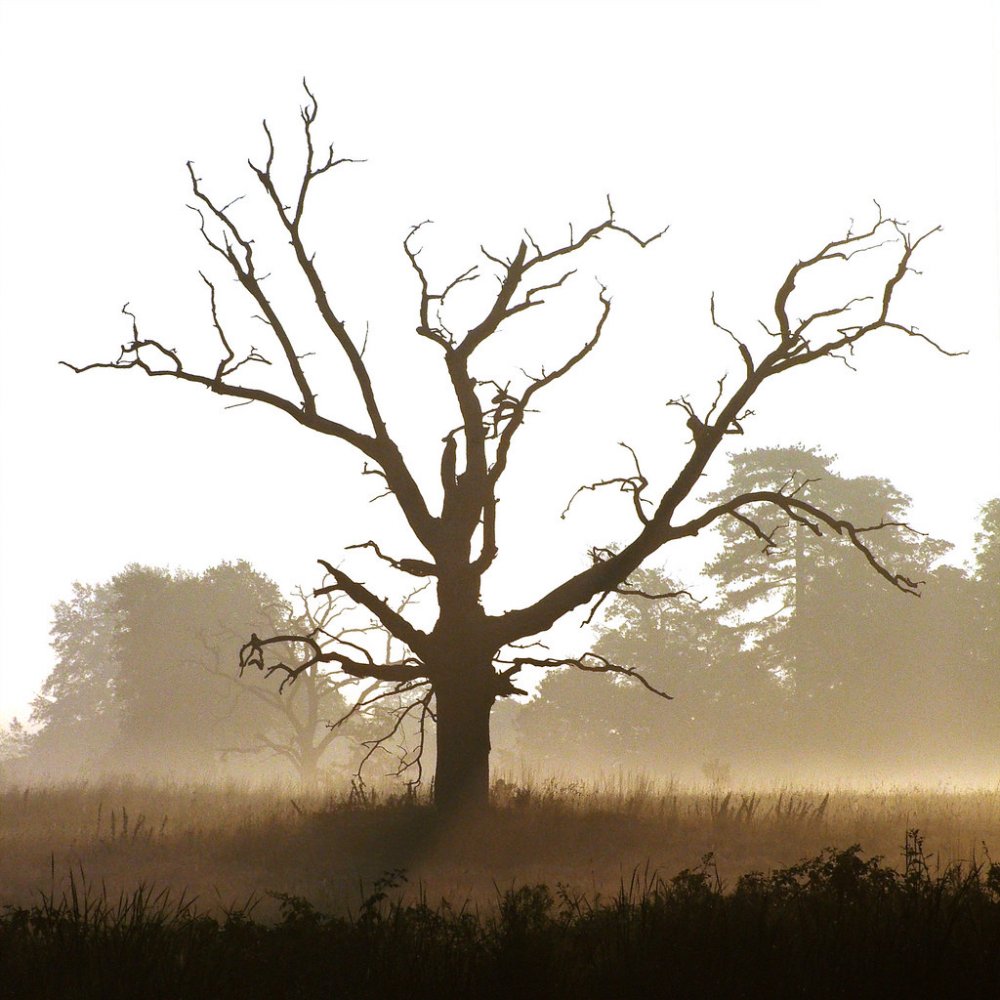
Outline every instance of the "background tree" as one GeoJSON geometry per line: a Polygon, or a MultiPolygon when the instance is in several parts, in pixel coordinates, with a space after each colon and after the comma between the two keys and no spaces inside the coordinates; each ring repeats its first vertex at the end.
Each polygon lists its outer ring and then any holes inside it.
{"type": "MultiPolygon", "coordinates": [[[[987,779],[1000,729],[1000,677],[996,662],[996,584],[990,585],[989,567],[998,532],[986,505],[973,575],[939,562],[952,546],[910,531],[881,532],[876,539],[880,558],[925,581],[920,604],[883,585],[835,538],[818,536],[765,510],[755,523],[772,540],[766,545],[750,526],[734,520],[720,523],[721,550],[705,569],[719,584],[719,601],[694,607],[621,596],[612,602],[595,650],[612,659],[638,665],[649,680],[676,696],[668,713],[612,682],[599,694],[568,671],[549,676],[515,720],[529,761],[550,771],[569,755],[577,768],[604,769],[619,766],[697,778],[699,766],[714,758],[734,766],[739,777],[772,780],[789,772],[904,779],[949,771],[987,779]]],[[[832,512],[856,511],[873,519],[880,511],[901,522],[909,516],[910,500],[886,480],[838,474],[831,457],[798,446],[733,454],[728,486],[707,500],[716,503],[735,493],[790,484],[832,512]]],[[[678,588],[660,570],[642,570],[641,588],[649,593],[678,588]]]]}
{"type": "MultiPolygon", "coordinates": [[[[369,703],[373,692],[371,686],[358,690],[358,682],[342,674],[333,676],[316,662],[303,671],[288,688],[254,671],[241,671],[237,677],[232,670],[232,652],[246,636],[228,632],[224,649],[216,637],[211,647],[215,675],[235,683],[244,692],[270,708],[267,728],[255,731],[251,739],[225,749],[225,753],[248,754],[267,753],[289,762],[304,785],[313,786],[319,778],[321,765],[333,749],[341,750],[334,766],[343,775],[353,768],[355,777],[360,779],[360,761],[365,755],[365,747],[380,742],[377,730],[387,722],[369,703]],[[355,703],[348,707],[348,697],[355,703]]],[[[392,638],[376,622],[360,623],[350,613],[357,609],[340,594],[332,593],[310,599],[300,588],[296,593],[295,608],[291,603],[283,607],[285,620],[280,629],[291,637],[284,651],[285,660],[294,658],[296,637],[305,636],[323,648],[334,643],[350,643],[376,631],[385,637],[390,659],[392,638]]],[[[414,599],[415,593],[408,596],[397,610],[401,611],[414,599]]],[[[281,673],[278,679],[287,682],[287,677],[281,673]]]]}
{"type": "MultiPolygon", "coordinates": [[[[315,181],[349,161],[315,140],[316,102],[311,94],[302,112],[305,152],[301,176],[289,194],[280,189],[274,170],[276,150],[266,123],[267,153],[262,166],[250,163],[325,329],[347,364],[365,418],[356,426],[346,404],[333,416],[320,411],[314,384],[315,364],[306,360],[282,305],[265,291],[255,243],[240,224],[241,203],[210,197],[191,163],[189,171],[203,238],[242,288],[267,328],[294,390],[286,393],[244,381],[251,365],[268,360],[255,346],[237,354],[235,337],[220,312],[215,284],[205,276],[218,362],[203,372],[185,366],[177,349],[139,331],[138,319],[130,312],[131,337],[115,361],[73,367],[74,371],[126,369],[197,385],[231,400],[266,403],[316,433],[339,439],[364,457],[366,471],[382,478],[412,534],[415,555],[392,556],[372,540],[360,544],[372,557],[411,577],[434,580],[439,616],[429,629],[421,629],[348,571],[322,561],[333,582],[316,593],[342,592],[375,616],[410,652],[389,664],[351,647],[327,650],[304,638],[302,662],[283,665],[291,677],[318,663],[336,664],[351,676],[385,682],[414,695],[421,724],[431,713],[437,725],[436,800],[447,808],[486,804],[489,790],[490,713],[495,700],[520,692],[514,678],[527,665],[635,675],[635,671],[588,652],[568,657],[522,657],[510,644],[546,631],[569,611],[620,590],[646,559],[669,542],[696,535],[723,517],[748,520],[744,508],[769,503],[817,530],[844,536],[891,586],[913,593],[917,582],[884,566],[868,544],[870,533],[787,490],[758,490],[729,499],[694,516],[680,509],[727,435],[742,433],[752,399],[765,382],[802,366],[853,353],[863,339],[882,331],[929,339],[890,315],[891,299],[927,233],[913,238],[898,220],[879,215],[872,227],[831,241],[792,266],[777,289],[773,321],[741,337],[716,323],[733,342],[742,372],[733,383],[721,378],[712,405],[700,411],[686,396],[676,400],[691,435],[689,454],[678,469],[658,474],[667,485],[652,491],[636,456],[634,472],[601,480],[630,494],[638,525],[618,552],[596,544],[590,565],[544,593],[528,593],[522,606],[496,615],[482,607],[482,579],[498,557],[497,500],[514,441],[547,390],[589,357],[600,341],[613,307],[607,288],[598,284],[589,331],[576,353],[532,376],[516,365],[503,372],[484,358],[483,346],[562,290],[573,278],[582,250],[605,238],[624,238],[644,249],[663,234],[642,238],[618,223],[609,200],[607,218],[547,250],[527,234],[506,257],[483,250],[491,290],[456,312],[452,293],[479,277],[479,264],[442,283],[432,281],[424,264],[417,226],[402,243],[419,288],[416,333],[438,351],[454,401],[448,427],[428,428],[429,438],[443,442],[436,466],[442,500],[432,503],[388,427],[360,338],[348,329],[341,306],[335,304],[302,229],[307,199],[315,181]],[[833,267],[845,281],[876,281],[872,292],[820,303],[799,290],[833,267]],[[856,271],[851,264],[862,250],[866,262],[884,269],[872,280],[872,266],[856,271]]],[[[271,639],[254,637],[243,650],[243,665],[263,663],[271,639]]],[[[411,412],[418,412],[429,387],[421,382],[411,412]]]]}
{"type": "Polygon", "coordinates": [[[984,505],[981,511],[980,529],[976,535],[976,556],[974,570],[981,620],[982,635],[977,645],[980,650],[993,652],[988,659],[993,667],[1000,670],[1000,498],[994,498],[984,505]]]}
{"type": "Polygon", "coordinates": [[[95,767],[105,763],[105,756],[119,738],[119,710],[116,701],[118,666],[114,644],[121,619],[113,583],[90,585],[76,582],[70,600],[60,602],[53,608],[52,647],[56,661],[32,705],[31,723],[33,729],[28,756],[31,766],[43,772],[62,773],[95,767]]]}
{"type": "MultiPolygon", "coordinates": [[[[804,524],[773,510],[762,512],[756,523],[766,536],[763,540],[752,526],[733,519],[719,524],[723,548],[707,568],[725,594],[720,610],[741,632],[745,643],[752,643],[769,669],[794,684],[803,698],[842,685],[836,663],[818,649],[829,651],[832,637],[839,643],[849,640],[845,617],[856,623],[859,613],[877,619],[883,594],[893,607],[903,608],[907,602],[878,586],[871,574],[861,573],[843,539],[817,535],[804,524]]],[[[871,477],[844,478],[832,469],[832,458],[801,447],[759,449],[731,456],[731,472],[726,489],[706,498],[714,504],[731,495],[759,489],[790,489],[841,518],[851,514],[872,524],[882,517],[894,522],[892,529],[878,532],[869,542],[873,554],[915,580],[925,579],[933,564],[951,548],[949,543],[928,538],[906,527],[911,501],[887,481],[871,477]]]]}
{"type": "Polygon", "coordinates": [[[30,748],[30,734],[22,723],[15,716],[7,726],[0,727],[0,778],[5,777],[7,770],[13,767],[26,756],[30,748]]]}
{"type": "Polygon", "coordinates": [[[963,732],[976,737],[971,747],[964,740],[960,745],[967,749],[965,758],[956,762],[968,766],[971,761],[982,761],[979,770],[983,780],[993,781],[995,772],[993,765],[1000,740],[1000,571],[1000,499],[992,499],[981,508],[979,530],[975,537],[975,560],[968,575],[952,572],[931,606],[938,632],[930,635],[924,651],[937,665],[946,664],[951,668],[944,676],[951,682],[938,688],[951,696],[951,716],[957,720],[963,732]]]}
{"type": "Polygon", "coordinates": [[[210,671],[215,658],[239,647],[233,637],[262,628],[275,629],[283,622],[284,601],[277,586],[244,563],[219,565],[197,575],[134,566],[113,580],[121,622],[113,637],[117,667],[116,700],[120,714],[116,754],[132,770],[155,774],[166,766],[175,773],[196,774],[215,769],[219,749],[254,732],[274,726],[274,712],[259,700],[210,671]]]}
{"type": "MultiPolygon", "coordinates": [[[[925,632],[922,622],[927,608],[905,600],[898,590],[879,586],[840,538],[817,536],[806,525],[773,509],[760,514],[752,526],[733,519],[718,525],[724,547],[707,569],[717,580],[723,595],[719,612],[741,638],[747,658],[780,682],[783,712],[772,717],[766,731],[772,757],[822,766],[826,772],[863,768],[866,763],[898,758],[899,747],[888,745],[896,733],[911,734],[919,705],[926,700],[925,666],[913,639],[925,632]]],[[[853,516],[875,525],[884,519],[896,525],[873,536],[869,547],[879,561],[926,585],[938,560],[951,548],[949,543],[926,537],[906,527],[911,501],[887,481],[873,477],[846,478],[834,471],[832,458],[801,447],[760,449],[732,456],[729,484],[707,501],[718,502],[725,496],[757,489],[788,489],[839,517],[853,516]]]]}
{"type": "MultiPolygon", "coordinates": [[[[336,735],[325,724],[346,712],[347,704],[335,683],[314,672],[291,699],[277,697],[279,679],[250,676],[239,680],[231,669],[221,672],[220,663],[231,664],[247,631],[306,628],[272,582],[242,562],[219,565],[197,575],[131,565],[106,585],[75,585],[73,598],[56,606],[52,635],[57,661],[33,707],[32,726],[24,763],[37,772],[68,774],[95,770],[186,776],[218,773],[222,751],[232,744],[257,751],[281,749],[302,779],[312,782],[336,735]]],[[[314,626],[321,629],[330,623],[320,610],[314,626]]]]}
{"type": "MultiPolygon", "coordinates": [[[[610,602],[593,651],[613,662],[633,664],[654,687],[669,692],[675,701],[669,706],[615,674],[597,681],[572,670],[554,671],[542,680],[535,698],[516,714],[516,727],[526,755],[550,772],[570,759],[576,771],[628,770],[662,774],[692,773],[710,755],[729,754],[739,746],[760,699],[767,696],[770,678],[743,668],[750,666],[738,657],[739,642],[733,630],[721,626],[715,609],[682,597],[661,601],[620,594],[610,602]]],[[[635,581],[644,593],[679,592],[681,585],[651,567],[635,573],[635,581]]]]}

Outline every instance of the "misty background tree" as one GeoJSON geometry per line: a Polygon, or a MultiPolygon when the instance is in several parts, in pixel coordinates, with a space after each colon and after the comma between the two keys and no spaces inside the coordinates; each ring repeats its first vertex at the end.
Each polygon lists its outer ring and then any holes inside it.
{"type": "Polygon", "coordinates": [[[102,763],[105,755],[118,740],[118,717],[114,701],[117,672],[115,637],[120,619],[113,582],[94,584],[75,582],[72,596],[54,606],[50,642],[57,661],[33,702],[30,721],[37,729],[30,741],[30,762],[45,771],[65,773],[75,767],[94,768],[102,763]]]}
{"type": "MultiPolygon", "coordinates": [[[[515,722],[518,744],[524,757],[550,771],[559,769],[562,761],[571,760],[578,774],[603,772],[673,774],[716,756],[729,757],[737,746],[750,746],[756,738],[757,702],[774,687],[765,671],[739,656],[739,637],[721,624],[715,607],[685,599],[654,601],[640,596],[620,594],[608,601],[593,651],[611,661],[633,665],[656,688],[670,692],[674,700],[669,712],[643,689],[614,674],[598,680],[569,669],[549,671],[538,687],[537,696],[519,710],[515,722]]],[[[649,567],[635,572],[633,581],[644,594],[681,590],[679,582],[665,576],[661,569],[649,567]]]]}
{"type": "Polygon", "coordinates": [[[241,679],[232,668],[233,648],[252,630],[327,629],[344,640],[372,626],[338,619],[343,608],[328,600],[296,608],[287,602],[275,584],[244,562],[214,566],[200,574],[131,565],[105,584],[74,584],[72,597],[53,608],[52,646],[56,661],[32,707],[32,731],[23,735],[20,750],[21,766],[35,773],[71,776],[86,773],[143,773],[164,777],[275,774],[275,768],[259,758],[275,756],[287,762],[302,783],[315,783],[321,765],[331,765],[332,749],[339,750],[339,764],[344,773],[357,764],[358,741],[368,734],[360,717],[334,733],[325,723],[349,710],[339,681],[311,668],[293,691],[279,698],[276,681],[253,675],[241,679]],[[238,754],[244,767],[225,766],[225,758],[238,754]]]}
{"type": "MultiPolygon", "coordinates": [[[[722,518],[735,518],[767,543],[768,534],[754,519],[756,510],[776,507],[814,533],[833,532],[846,539],[889,586],[915,594],[918,582],[884,565],[869,543],[873,531],[892,522],[854,523],[803,498],[794,488],[758,489],[732,496],[706,509],[681,511],[726,436],[742,433],[755,395],[767,380],[808,364],[836,359],[847,364],[861,340],[879,332],[934,341],[889,314],[893,294],[912,268],[910,259],[930,232],[913,237],[899,220],[881,214],[870,227],[831,240],[789,269],[776,290],[773,319],[738,335],[711,315],[714,326],[732,341],[740,375],[719,378],[709,406],[695,405],[688,396],[673,400],[690,435],[688,457],[677,470],[656,470],[655,490],[633,451],[627,471],[589,484],[619,488],[629,498],[637,522],[630,540],[615,550],[600,541],[590,549],[590,565],[541,594],[525,579],[525,601],[512,610],[492,614],[481,604],[482,581],[498,556],[497,504],[515,440],[548,390],[595,352],[613,307],[608,288],[576,275],[581,251],[604,239],[622,239],[646,249],[666,230],[642,237],[617,221],[609,198],[606,218],[546,250],[527,233],[505,258],[482,248],[484,262],[441,282],[430,276],[422,254],[423,226],[415,226],[402,243],[417,283],[416,333],[439,353],[455,405],[449,426],[427,428],[428,437],[441,441],[434,491],[419,479],[387,425],[378,391],[366,364],[364,332],[349,330],[302,231],[312,182],[350,161],[315,140],[317,104],[311,93],[301,112],[305,148],[303,168],[289,197],[275,177],[276,147],[266,122],[267,152],[262,165],[250,163],[324,328],[348,365],[350,382],[365,414],[357,426],[343,392],[321,412],[311,374],[319,363],[306,358],[283,308],[265,291],[253,237],[243,231],[236,201],[216,199],[206,193],[192,163],[188,164],[201,235],[251,300],[295,389],[287,394],[243,381],[252,368],[273,362],[255,346],[235,351],[236,340],[219,307],[216,282],[204,275],[217,360],[205,369],[188,368],[168,341],[140,333],[138,318],[125,307],[132,333],[115,361],[68,366],[77,371],[137,368],[148,375],[190,383],[234,401],[266,403],[315,433],[341,440],[364,458],[364,472],[380,479],[398,507],[412,536],[413,550],[395,556],[371,539],[354,546],[403,574],[433,581],[438,607],[434,625],[422,630],[351,573],[326,559],[320,561],[332,580],[315,593],[342,592],[374,615],[409,652],[393,662],[380,662],[364,648],[324,649],[310,636],[300,637],[301,657],[293,663],[269,662],[269,645],[287,645],[288,637],[252,637],[241,653],[242,664],[299,676],[317,662],[336,665],[351,677],[386,682],[410,697],[422,724],[430,716],[437,725],[435,800],[446,809],[488,802],[491,710],[495,700],[520,693],[516,676],[527,666],[617,674],[643,680],[633,668],[590,651],[567,656],[527,656],[514,645],[545,632],[571,610],[635,588],[630,579],[647,558],[671,541],[695,536],[722,518]],[[533,373],[498,363],[491,347],[510,325],[576,286],[592,300],[592,318],[578,351],[533,373]],[[454,295],[483,274],[497,285],[478,299],[478,317],[469,322],[452,309],[454,295]],[[820,303],[813,279],[833,268],[843,284],[867,285],[820,303]]],[[[422,397],[436,387],[416,386],[411,412],[420,412],[422,397]]]]}
{"type": "MultiPolygon", "coordinates": [[[[271,728],[257,730],[249,741],[225,748],[224,754],[270,754],[290,762],[303,785],[314,786],[321,776],[320,765],[335,745],[340,750],[338,770],[343,778],[349,773],[359,792],[364,784],[364,769],[375,769],[384,778],[402,778],[419,785],[424,734],[407,724],[410,705],[374,683],[363,686],[346,674],[330,675],[317,659],[294,677],[294,685],[278,671],[281,683],[271,682],[271,671],[261,676],[257,671],[241,669],[236,676],[232,669],[232,654],[246,636],[229,632],[227,643],[217,642],[212,648],[215,675],[237,683],[240,689],[272,710],[271,728]],[[381,749],[387,758],[368,767],[381,749]],[[274,725],[280,717],[284,725],[274,725]]],[[[321,649],[336,644],[351,646],[366,638],[382,645],[386,662],[393,660],[395,640],[376,620],[358,620],[356,607],[342,593],[330,592],[312,598],[298,587],[294,606],[285,604],[285,619],[282,630],[288,635],[286,658],[294,656],[294,647],[304,636],[321,649]]],[[[404,596],[394,609],[399,614],[418,601],[426,583],[404,596]]]]}
{"type": "MultiPolygon", "coordinates": [[[[926,716],[926,659],[912,640],[926,631],[920,622],[928,610],[894,589],[881,587],[840,538],[817,536],[801,523],[770,510],[757,521],[768,540],[763,544],[754,530],[733,518],[719,523],[723,549],[706,568],[722,592],[719,613],[738,636],[749,657],[780,683],[783,711],[770,717],[770,734],[782,734],[771,754],[824,763],[831,770],[863,769],[868,761],[887,759],[889,733],[908,739],[916,718],[926,716]]],[[[733,456],[727,488],[706,498],[713,503],[736,491],[788,488],[838,517],[854,517],[875,524],[881,517],[902,525],[910,518],[911,500],[886,480],[868,476],[847,478],[832,470],[833,458],[801,447],[757,450],[733,456]]],[[[896,528],[878,532],[869,543],[878,560],[926,586],[935,565],[951,548],[950,543],[928,538],[915,531],[896,528]]]]}
{"type": "MultiPolygon", "coordinates": [[[[749,527],[733,520],[718,523],[720,547],[692,588],[706,599],[696,608],[617,595],[600,627],[595,652],[637,665],[652,683],[676,695],[675,709],[666,716],[612,677],[599,692],[569,671],[550,674],[516,719],[521,753],[551,769],[570,756],[579,772],[592,773],[620,769],[696,779],[704,763],[719,758],[738,780],[766,781],[795,773],[846,779],[900,780],[950,769],[989,778],[989,763],[1000,732],[1000,673],[997,669],[997,501],[983,507],[975,563],[964,570],[942,562],[951,544],[912,532],[879,532],[878,556],[924,582],[920,603],[881,583],[836,537],[817,537],[793,521],[770,515],[757,519],[774,543],[766,547],[749,527]]],[[[799,446],[733,453],[726,490],[708,498],[713,503],[729,492],[777,486],[790,481],[827,510],[873,516],[880,510],[903,522],[911,516],[911,500],[886,480],[842,475],[830,456],[799,446]]],[[[677,587],[660,567],[641,570],[642,587],[649,592],[677,587]]]]}
{"type": "MultiPolygon", "coordinates": [[[[254,756],[264,754],[287,761],[305,787],[315,786],[321,776],[321,767],[336,743],[341,751],[337,769],[343,774],[356,764],[358,742],[370,735],[367,716],[349,710],[344,691],[353,682],[342,675],[335,677],[315,663],[300,674],[291,690],[283,692],[279,683],[271,683],[269,678],[241,671],[237,675],[232,668],[232,652],[246,636],[228,629],[224,635],[216,634],[210,649],[213,662],[209,669],[213,675],[236,685],[239,693],[255,699],[265,707],[264,723],[249,733],[240,731],[235,742],[222,748],[223,755],[254,756]]],[[[310,599],[299,587],[293,603],[282,601],[278,606],[282,611],[281,631],[309,635],[322,645],[331,642],[349,642],[374,631],[381,631],[376,624],[360,622],[350,614],[354,607],[346,605],[342,595],[328,594],[317,600],[310,599]]]]}
{"type": "Polygon", "coordinates": [[[975,647],[983,653],[984,667],[991,672],[1000,668],[1000,498],[994,498],[984,505],[981,511],[980,528],[976,535],[976,556],[974,570],[974,578],[979,585],[977,608],[979,624],[975,647]]]}

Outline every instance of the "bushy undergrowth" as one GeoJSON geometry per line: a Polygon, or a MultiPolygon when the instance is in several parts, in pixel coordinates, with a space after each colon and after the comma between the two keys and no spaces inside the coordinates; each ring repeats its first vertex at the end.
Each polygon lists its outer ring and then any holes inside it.
{"type": "Polygon", "coordinates": [[[78,874],[59,898],[47,893],[32,907],[8,907],[0,920],[0,995],[13,998],[235,998],[574,997],[996,997],[1000,991],[1000,864],[975,863],[932,872],[918,832],[909,831],[902,865],[864,857],[860,847],[829,848],[813,858],[768,874],[746,873],[726,892],[711,856],[669,879],[637,870],[612,897],[590,899],[561,885],[533,884],[497,891],[496,906],[484,911],[429,904],[418,888],[414,899],[398,895],[406,876],[397,870],[374,882],[351,915],[328,916],[300,897],[276,894],[281,916],[273,923],[254,920],[254,901],[216,917],[201,913],[187,901],[142,889],[113,901],[78,874]]]}

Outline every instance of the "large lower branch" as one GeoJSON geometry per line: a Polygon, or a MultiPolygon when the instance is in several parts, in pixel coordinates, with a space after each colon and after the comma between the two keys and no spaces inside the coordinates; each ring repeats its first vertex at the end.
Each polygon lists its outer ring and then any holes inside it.
{"type": "Polygon", "coordinates": [[[345,673],[355,678],[399,683],[426,679],[426,667],[416,658],[407,658],[394,663],[378,663],[369,657],[364,660],[358,660],[335,651],[323,649],[315,637],[293,634],[276,635],[262,638],[253,633],[250,639],[240,650],[240,675],[248,668],[254,668],[269,676],[279,672],[285,675],[280,686],[280,690],[310,668],[318,664],[335,664],[345,673]],[[302,645],[309,649],[309,654],[302,662],[292,665],[280,661],[268,664],[265,659],[264,648],[275,645],[291,646],[302,645]]]}
{"type": "MultiPolygon", "coordinates": [[[[652,685],[637,669],[617,664],[594,652],[588,652],[576,658],[549,658],[517,657],[496,662],[512,664],[498,676],[508,681],[527,665],[547,669],[569,667],[585,672],[614,674],[634,680],[652,693],[667,700],[673,700],[672,696],[652,685]]],[[[514,689],[515,693],[524,693],[514,689]]]]}
{"type": "Polygon", "coordinates": [[[420,656],[426,650],[427,634],[415,627],[385,601],[373,594],[368,588],[325,560],[318,560],[335,583],[316,589],[313,596],[320,596],[341,591],[356,603],[368,609],[390,633],[420,656]]]}
{"type": "Polygon", "coordinates": [[[600,594],[615,590],[652,553],[675,538],[693,535],[723,515],[739,516],[740,507],[754,502],[772,502],[819,533],[821,523],[848,540],[886,581],[898,589],[915,595],[919,584],[886,568],[863,540],[863,533],[890,525],[861,528],[781,492],[749,494],[739,497],[677,528],[671,523],[679,506],[693,491],[726,434],[742,433],[742,421],[752,413],[746,407],[766,379],[800,365],[830,357],[845,360],[840,350],[853,351],[860,340],[882,329],[903,330],[930,342],[935,348],[949,354],[928,338],[888,318],[892,296],[905,275],[913,270],[910,261],[915,250],[935,229],[913,240],[897,220],[883,218],[880,211],[878,221],[868,231],[828,242],[819,252],[791,267],[775,299],[779,330],[765,330],[778,344],[756,365],[748,346],[715,318],[714,296],[711,311],[713,324],[733,339],[739,349],[745,376],[724,401],[725,378],[718,380],[718,391],[707,413],[700,417],[688,400],[673,401],[687,413],[687,426],[692,434],[692,453],[672,483],[664,492],[652,516],[647,516],[632,542],[558,586],[529,606],[490,620],[505,644],[547,630],[563,615],[600,594]],[[793,326],[789,318],[790,301],[799,280],[811,269],[849,261],[858,255],[896,242],[902,248],[889,276],[882,282],[879,296],[852,297],[846,304],[812,312],[793,326]],[[877,301],[877,314],[868,321],[842,326],[844,313],[869,301],[877,301]],[[876,242],[887,229],[892,238],[876,242]],[[832,322],[837,327],[831,332],[826,325],[832,322]]]}

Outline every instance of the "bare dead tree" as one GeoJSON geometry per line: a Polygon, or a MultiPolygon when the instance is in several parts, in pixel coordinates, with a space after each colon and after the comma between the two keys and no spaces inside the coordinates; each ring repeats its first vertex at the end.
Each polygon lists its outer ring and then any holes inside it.
{"type": "Polygon", "coordinates": [[[634,670],[586,652],[561,659],[501,655],[520,640],[543,633],[571,610],[617,593],[636,593],[629,576],[665,544],[698,534],[723,517],[736,518],[768,540],[754,519],[754,510],[769,505],[815,534],[830,532],[845,538],[890,586],[915,595],[920,585],[880,563],[865,537],[886,524],[859,526],[822,510],[790,489],[742,493],[687,520],[676,516],[726,435],[742,433],[752,399],[765,382],[809,364],[835,358],[847,364],[862,339],[893,333],[922,340],[948,354],[925,334],[891,316],[893,293],[911,270],[913,255],[934,229],[914,238],[900,220],[879,215],[871,227],[836,238],[790,268],[774,297],[774,320],[754,333],[758,346],[719,323],[711,302],[711,320],[732,342],[742,369],[738,380],[718,379],[713,404],[703,413],[686,397],[670,401],[684,413],[691,436],[688,456],[665,488],[654,495],[633,451],[634,474],[601,479],[586,489],[614,485],[630,497],[637,522],[630,541],[617,549],[594,547],[590,566],[513,610],[492,615],[481,604],[481,581],[497,559],[497,492],[516,438],[544,392],[582,363],[597,349],[613,306],[606,286],[598,285],[593,323],[580,348],[555,369],[528,377],[520,388],[472,373],[475,352],[521,315],[542,308],[549,296],[563,294],[581,250],[605,238],[621,239],[641,250],[662,237],[666,229],[645,237],[618,223],[609,198],[606,218],[547,251],[527,233],[507,258],[481,249],[484,260],[441,286],[430,280],[415,243],[423,225],[414,227],[402,243],[419,288],[417,334],[441,354],[460,422],[445,438],[440,458],[441,508],[432,510],[396,440],[390,435],[363,351],[336,309],[301,230],[308,194],[317,178],[351,161],[315,144],[316,100],[306,87],[309,100],[301,110],[305,150],[302,175],[290,197],[277,189],[273,167],[277,150],[266,122],[267,156],[263,166],[250,166],[288,239],[297,268],[308,283],[319,317],[350,369],[367,415],[367,426],[356,428],[321,412],[293,333],[262,286],[253,240],[241,230],[230,204],[222,205],[206,193],[192,163],[187,164],[202,236],[253,302],[297,388],[298,399],[232,380],[267,359],[254,347],[238,360],[217,307],[215,284],[203,275],[220,356],[214,372],[187,370],[176,350],[140,333],[138,321],[126,306],[132,334],[115,361],[70,367],[76,372],[136,368],[148,375],[197,384],[227,399],[268,404],[311,431],[341,440],[364,456],[364,473],[379,477],[403,514],[423,557],[394,557],[370,540],[363,547],[400,574],[434,583],[439,611],[435,624],[425,632],[344,569],[320,559],[329,579],[315,595],[342,593],[367,610],[406,648],[399,657],[377,661],[364,647],[341,641],[326,645],[311,636],[252,636],[243,649],[242,664],[283,671],[290,680],[320,664],[336,666],[349,677],[387,684],[397,695],[412,694],[422,720],[436,723],[437,751],[435,799],[445,809],[484,804],[488,799],[489,719],[494,700],[520,693],[514,681],[522,667],[571,667],[641,680],[634,670]],[[854,257],[884,246],[893,264],[874,292],[798,317],[796,290],[808,275],[847,265],[854,257]],[[478,279],[481,266],[493,272],[499,286],[484,299],[479,321],[458,330],[445,322],[449,295],[459,286],[478,279]],[[268,648],[294,642],[306,653],[295,665],[267,664],[268,648]]]}

